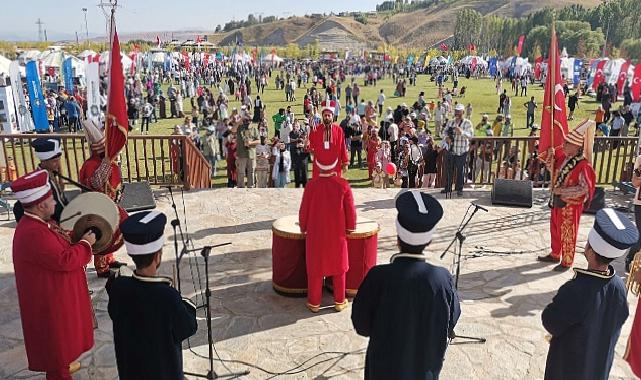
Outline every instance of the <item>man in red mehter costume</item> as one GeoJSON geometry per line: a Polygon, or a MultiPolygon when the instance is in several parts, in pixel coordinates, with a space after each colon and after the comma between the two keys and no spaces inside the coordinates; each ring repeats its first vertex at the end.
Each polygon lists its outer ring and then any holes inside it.
{"type": "Polygon", "coordinates": [[[53,197],[47,170],[38,170],[19,178],[11,184],[13,192],[24,208],[24,213],[17,225],[13,241],[13,263],[25,346],[29,370],[46,372],[46,380],[71,380],[71,373],[80,369],[80,363],[74,361],[82,354],[93,347],[93,318],[85,272],[85,266],[91,261],[92,247],[96,240],[93,232],[86,232],[77,243],[72,244],[69,235],[53,219],[56,203],[53,197]]]}
{"type": "MultiPolygon", "coordinates": [[[[104,193],[117,204],[120,200],[122,193],[122,182],[120,170],[118,166],[105,157],[105,139],[101,130],[90,120],[84,120],[83,124],[87,138],[91,148],[91,157],[85,161],[79,172],[79,182],[93,191],[104,193]]],[[[114,257],[113,253],[123,245],[122,236],[119,231],[115,231],[111,246],[104,255],[94,255],[94,265],[98,276],[104,278],[110,277],[110,269],[116,269],[126,264],[117,261],[114,257]]],[[[117,205],[120,216],[120,222],[124,221],[128,215],[126,211],[117,205]]]]}
{"type": "Polygon", "coordinates": [[[349,305],[346,296],[346,274],[349,268],[347,237],[347,232],[356,229],[356,212],[351,189],[347,180],[339,177],[336,171],[337,159],[336,157],[326,164],[316,157],[313,163],[319,171],[318,176],[309,181],[305,188],[299,214],[300,231],[306,233],[306,263],[308,287],[308,309],[313,312],[318,312],[321,304],[323,280],[325,276],[332,277],[335,308],[338,312],[343,310],[349,305]]]}
{"type": "MultiPolygon", "coordinates": [[[[337,161],[334,170],[339,177],[342,177],[342,171],[347,171],[348,161],[348,157],[345,142],[344,132],[340,126],[333,122],[336,103],[335,101],[326,100],[321,103],[322,109],[322,123],[314,127],[310,132],[308,149],[313,155],[314,163],[318,160],[328,164],[337,161]]],[[[316,165],[313,165],[312,174],[312,178],[317,178],[321,172],[316,165]]]]}
{"type": "MultiPolygon", "coordinates": [[[[538,257],[538,261],[560,263],[554,270],[562,271],[572,267],[580,219],[585,205],[589,205],[594,194],[596,177],[591,162],[595,122],[586,119],[567,136],[562,149],[558,149],[555,154],[555,184],[550,203],[552,208],[550,224],[551,238],[551,254],[538,257]]],[[[552,157],[552,147],[547,157],[552,157]]],[[[552,163],[548,161],[548,166],[552,163]]]]}

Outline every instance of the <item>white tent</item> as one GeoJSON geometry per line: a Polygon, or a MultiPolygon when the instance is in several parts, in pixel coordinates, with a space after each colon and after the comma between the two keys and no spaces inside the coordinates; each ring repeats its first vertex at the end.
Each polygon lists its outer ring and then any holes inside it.
{"type": "Polygon", "coordinates": [[[285,60],[279,57],[275,54],[273,53],[269,53],[271,54],[267,54],[262,60],[264,62],[268,62],[281,63],[285,60]]]}
{"type": "Polygon", "coordinates": [[[82,60],[89,56],[94,56],[98,53],[92,50],[85,50],[79,54],[78,55],[77,57],[82,60]]]}
{"type": "Polygon", "coordinates": [[[38,59],[38,58],[41,54],[41,52],[37,50],[30,50],[24,52],[20,55],[19,59],[24,63],[29,62],[27,61],[38,59]]]}
{"type": "Polygon", "coordinates": [[[470,65],[475,58],[476,58],[476,64],[477,66],[486,67],[488,66],[488,62],[481,57],[479,56],[470,56],[472,55],[462,58],[459,62],[465,65],[470,65]]]}
{"type": "Polygon", "coordinates": [[[60,51],[53,51],[55,52],[50,52],[42,57],[42,64],[44,68],[51,67],[59,69],[60,69],[65,58],[64,53],[60,51]]]}
{"type": "Polygon", "coordinates": [[[151,52],[147,54],[152,54],[152,58],[151,58],[153,63],[164,64],[165,60],[165,56],[166,56],[164,52],[151,52]]]}
{"type": "Polygon", "coordinates": [[[0,74],[8,74],[9,72],[9,67],[11,63],[11,60],[1,55],[0,56],[0,74]]]}
{"type": "MultiPolygon", "coordinates": [[[[101,54],[99,63],[101,68],[101,72],[105,72],[108,71],[109,59],[110,55],[109,51],[106,51],[101,54]]],[[[128,72],[129,71],[131,66],[132,66],[133,62],[130,57],[125,54],[121,54],[121,60],[124,72],[128,72]]]]}

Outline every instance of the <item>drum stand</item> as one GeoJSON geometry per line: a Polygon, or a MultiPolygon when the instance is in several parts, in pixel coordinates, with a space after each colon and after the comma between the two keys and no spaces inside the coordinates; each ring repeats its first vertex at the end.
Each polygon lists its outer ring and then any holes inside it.
{"type": "MultiPolygon", "coordinates": [[[[455,276],[455,288],[458,292],[458,286],[460,274],[463,243],[467,237],[462,233],[477,212],[481,209],[487,212],[487,209],[472,203],[468,209],[468,211],[463,218],[462,222],[457,231],[454,238],[449,245],[440,256],[441,260],[449,252],[450,248],[458,241],[458,245],[455,248],[454,257],[453,259],[456,265],[455,276]],[[474,207],[474,209],[467,219],[465,219],[471,207],[474,207]]],[[[449,344],[456,338],[465,339],[465,341],[458,344],[482,344],[486,343],[486,338],[458,335],[453,331],[449,337],[450,339],[449,344]]]]}

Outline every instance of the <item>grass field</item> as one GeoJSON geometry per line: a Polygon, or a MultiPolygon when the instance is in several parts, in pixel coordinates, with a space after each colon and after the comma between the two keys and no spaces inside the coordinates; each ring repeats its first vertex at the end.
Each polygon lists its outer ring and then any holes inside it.
{"type": "MultiPolygon", "coordinates": [[[[387,96],[385,106],[395,108],[398,104],[405,103],[411,106],[418,98],[420,92],[424,90],[426,101],[437,100],[438,92],[436,85],[429,81],[429,76],[418,76],[417,86],[409,86],[405,97],[393,97],[394,85],[391,79],[379,80],[376,86],[363,87],[363,77],[355,77],[361,88],[361,94],[365,100],[375,101],[381,88],[387,96]]],[[[494,119],[498,105],[498,97],[496,93],[494,80],[486,79],[467,79],[460,76],[459,87],[467,87],[466,97],[454,99],[464,104],[471,103],[473,107],[472,124],[475,125],[481,120],[481,116],[485,113],[489,115],[490,121],[494,119]]],[[[539,107],[535,117],[535,123],[540,124],[543,99],[543,88],[539,85],[532,85],[528,87],[528,95],[523,97],[514,96],[507,82],[507,88],[512,100],[511,114],[514,125],[514,136],[527,136],[530,131],[525,128],[526,122],[526,110],[523,104],[529,100],[530,96],[534,96],[539,107]]],[[[268,120],[281,108],[291,105],[296,115],[302,117],[302,102],[305,92],[305,88],[296,89],[296,102],[286,102],[284,91],[273,89],[273,83],[270,85],[261,96],[267,108],[266,113],[268,120]]],[[[598,105],[592,98],[585,97],[580,100],[579,105],[575,113],[575,120],[569,122],[570,129],[574,128],[583,118],[592,117],[598,105]]],[[[164,135],[171,134],[175,125],[182,124],[182,120],[177,118],[160,120],[150,125],[150,134],[164,135]]],[[[366,169],[350,169],[346,176],[350,181],[353,187],[362,187],[369,186],[366,169]]],[[[224,186],[226,182],[225,160],[218,162],[218,175],[214,182],[214,186],[224,186]]],[[[184,99],[184,113],[189,113],[191,109],[190,100],[184,99]]],[[[240,103],[233,100],[233,95],[230,99],[230,107],[239,107],[240,103]]],[[[274,125],[270,123],[270,135],[273,134],[274,125]]],[[[428,128],[433,132],[434,126],[432,122],[428,128]]],[[[252,91],[252,98],[256,96],[254,87],[252,91]]],[[[446,88],[452,84],[445,82],[446,88]]],[[[345,103],[343,98],[341,104],[345,103]]]]}

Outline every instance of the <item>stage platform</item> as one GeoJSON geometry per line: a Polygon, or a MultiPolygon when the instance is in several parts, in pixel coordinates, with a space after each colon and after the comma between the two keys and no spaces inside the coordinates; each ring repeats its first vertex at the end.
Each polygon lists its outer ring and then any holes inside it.
{"type": "MultiPolygon", "coordinates": [[[[218,189],[185,193],[184,200],[174,191],[177,208],[184,224],[183,206],[186,211],[186,227],[195,247],[229,242],[233,244],[211,252],[210,267],[213,287],[212,314],[217,353],[224,359],[248,362],[275,373],[296,368],[292,374],[278,377],[284,379],[362,379],[367,339],[358,336],[350,323],[351,308],[337,314],[331,306],[314,315],[305,308],[305,298],[287,298],[274,293],[271,282],[271,227],[274,220],[282,216],[297,213],[303,190],[291,189],[218,189]],[[336,352],[351,352],[342,356],[336,352]]],[[[456,330],[458,334],[487,337],[486,345],[456,344],[448,347],[441,379],[542,379],[548,346],[540,317],[543,308],[549,303],[559,287],[573,276],[572,271],[560,273],[552,271],[553,265],[538,264],[535,256],[549,252],[549,210],[546,205],[547,192],[535,191],[534,207],[530,209],[491,206],[489,191],[466,190],[464,197],[447,200],[439,193],[446,214],[427,253],[430,262],[449,268],[453,261],[450,253],[441,261],[438,257],[454,237],[457,228],[471,201],[489,209],[479,212],[466,230],[460,281],[462,315],[456,330]]],[[[27,371],[13,270],[11,248],[15,221],[0,221],[0,379],[44,379],[43,375],[27,371]]],[[[117,379],[111,320],[107,313],[108,298],[104,289],[105,280],[98,279],[91,264],[88,275],[99,322],[94,348],[81,357],[82,368],[73,379],[117,379]]],[[[380,223],[378,263],[386,263],[396,250],[394,197],[398,190],[354,189],[358,215],[380,223]]],[[[201,256],[191,255],[181,262],[180,271],[183,294],[201,303],[199,290],[204,286],[204,268],[201,256]]],[[[618,343],[610,379],[633,379],[628,366],[622,359],[632,319],[628,318],[618,343]]],[[[174,234],[168,223],[161,272],[171,278],[174,264],[174,234]]],[[[203,310],[199,310],[199,331],[189,342],[198,355],[207,355],[207,336],[203,310]]],[[[582,252],[594,216],[585,215],[582,219],[575,265],[581,268],[586,264],[582,252]]],[[[185,371],[206,373],[208,361],[192,354],[185,343],[184,355],[185,371]]],[[[167,190],[155,191],[158,210],[166,212],[170,221],[174,216],[167,190]]],[[[251,369],[248,379],[267,379],[272,375],[239,363],[226,363],[229,370],[251,369]]],[[[623,205],[627,199],[608,192],[608,201],[623,205]]],[[[116,255],[119,260],[132,263],[122,248],[116,255]]],[[[228,372],[219,361],[214,367],[220,376],[228,372]]],[[[332,296],[325,292],[322,305],[332,306],[332,296]]],[[[638,299],[629,296],[630,308],[633,314],[638,299]]],[[[622,264],[617,262],[618,273],[622,274],[622,264]]]]}

